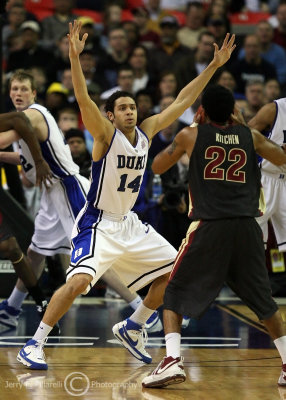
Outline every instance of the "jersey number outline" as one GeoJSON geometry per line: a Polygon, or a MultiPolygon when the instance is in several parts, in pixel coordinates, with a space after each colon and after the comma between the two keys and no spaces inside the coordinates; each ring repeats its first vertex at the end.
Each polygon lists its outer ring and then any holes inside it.
{"type": "Polygon", "coordinates": [[[132,181],[127,184],[127,187],[126,184],[128,174],[122,174],[120,177],[120,184],[118,188],[117,187],[117,191],[124,192],[126,191],[126,188],[132,189],[132,193],[138,192],[140,188],[141,175],[139,175],[132,181]]]}
{"type": "Polygon", "coordinates": [[[23,155],[20,154],[20,161],[23,169],[25,173],[26,173],[32,169],[33,167],[33,165],[28,162],[23,155]]]}
{"type": "Polygon", "coordinates": [[[232,163],[225,172],[225,168],[219,168],[226,158],[226,151],[223,147],[219,146],[211,146],[206,149],[205,154],[205,159],[210,159],[204,170],[204,179],[209,180],[223,180],[235,182],[240,183],[245,183],[245,172],[241,170],[245,165],[247,160],[246,152],[240,148],[232,148],[228,151],[227,158],[232,163]]]}

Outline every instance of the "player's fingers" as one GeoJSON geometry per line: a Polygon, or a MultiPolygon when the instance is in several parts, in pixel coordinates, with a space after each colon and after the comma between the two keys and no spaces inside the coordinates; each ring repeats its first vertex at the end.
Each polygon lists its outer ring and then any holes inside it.
{"type": "Polygon", "coordinates": [[[222,47],[222,48],[226,47],[227,44],[229,39],[230,33],[227,33],[224,40],[222,47]]]}

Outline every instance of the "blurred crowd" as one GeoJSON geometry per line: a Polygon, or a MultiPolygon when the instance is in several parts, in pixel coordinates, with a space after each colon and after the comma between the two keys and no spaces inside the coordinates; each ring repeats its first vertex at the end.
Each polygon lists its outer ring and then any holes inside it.
{"type": "MultiPolygon", "coordinates": [[[[9,78],[16,69],[25,69],[31,71],[37,83],[37,102],[47,107],[56,119],[64,135],[82,175],[89,176],[93,139],[83,124],[74,94],[68,52],[68,24],[76,19],[82,23],[81,35],[88,33],[85,47],[80,56],[80,60],[90,96],[104,113],[104,105],[107,98],[116,90],[128,91],[135,95],[138,107],[138,123],[147,117],[162,110],[172,103],[181,88],[203,71],[212,59],[214,50],[213,42],[220,46],[227,32],[236,33],[237,47],[229,62],[214,76],[213,81],[226,87],[233,92],[238,106],[248,122],[264,104],[285,96],[286,84],[286,1],[271,0],[267,1],[251,0],[209,0],[201,1],[177,0],[8,0],[2,19],[2,92],[3,112],[11,111],[13,107],[9,95],[9,78]],[[238,23],[247,18],[248,24],[238,23]]],[[[187,214],[188,202],[186,174],[189,160],[182,159],[177,165],[161,177],[161,195],[152,195],[153,174],[148,167],[135,209],[142,219],[152,223],[176,248],[187,230],[188,222],[187,214]],[[173,223],[182,228],[174,233],[173,223]]],[[[200,99],[173,124],[158,134],[153,141],[149,154],[149,166],[157,153],[170,144],[178,131],[183,127],[191,124],[195,113],[200,104],[200,99]]],[[[27,180],[22,179],[24,197],[19,200],[34,216],[37,196],[27,180]]]]}

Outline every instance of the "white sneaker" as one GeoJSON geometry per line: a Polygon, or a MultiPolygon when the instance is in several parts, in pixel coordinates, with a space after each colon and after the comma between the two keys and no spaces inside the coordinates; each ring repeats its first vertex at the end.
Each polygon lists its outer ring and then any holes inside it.
{"type": "Polygon", "coordinates": [[[17,327],[18,323],[18,321],[21,310],[17,310],[16,308],[9,306],[9,305],[7,300],[3,300],[0,304],[0,323],[4,324],[6,326],[13,328],[17,327]]]}
{"type": "Polygon", "coordinates": [[[152,332],[158,332],[163,330],[163,326],[161,321],[159,315],[158,311],[155,311],[150,317],[145,324],[145,328],[151,333],[152,332]]]}
{"type": "Polygon", "coordinates": [[[146,352],[145,347],[148,338],[146,330],[138,324],[132,321],[129,318],[125,320],[114,325],[112,329],[114,335],[120,342],[135,358],[148,364],[152,362],[152,357],[146,352]]]}
{"type": "Polygon", "coordinates": [[[162,387],[167,386],[171,384],[177,384],[185,381],[186,376],[183,365],[183,357],[174,358],[172,357],[164,357],[155,370],[149,375],[143,379],[142,384],[143,388],[162,387]]]}
{"type": "Polygon", "coordinates": [[[47,339],[43,340],[36,340],[30,339],[26,344],[19,352],[17,356],[17,360],[26,366],[31,369],[42,370],[47,370],[48,366],[45,360],[45,355],[43,349],[44,344],[45,344],[47,339]]]}
{"type": "Polygon", "coordinates": [[[286,364],[282,364],[282,368],[281,373],[278,380],[278,385],[281,386],[286,386],[286,364]]]}

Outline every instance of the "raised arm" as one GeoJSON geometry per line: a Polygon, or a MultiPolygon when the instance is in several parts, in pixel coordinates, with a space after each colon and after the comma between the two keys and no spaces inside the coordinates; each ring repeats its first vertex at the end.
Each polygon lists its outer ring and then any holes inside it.
{"type": "Polygon", "coordinates": [[[155,174],[161,174],[165,172],[170,168],[177,163],[184,153],[187,153],[190,158],[192,153],[197,136],[197,128],[186,127],[181,130],[175,137],[172,143],[166,148],[155,156],[152,165],[152,169],[155,174]]]}
{"type": "Polygon", "coordinates": [[[96,104],[92,101],[88,94],[85,78],[80,64],[79,55],[83,51],[86,40],[88,36],[86,32],[80,41],[79,34],[81,27],[81,23],[76,21],[73,23],[69,23],[69,32],[68,36],[69,42],[69,56],[71,64],[72,80],[75,94],[81,113],[84,124],[87,129],[92,135],[95,138],[99,138],[106,135],[108,133],[113,133],[114,129],[111,123],[105,118],[102,115],[96,104]]]}
{"type": "Polygon", "coordinates": [[[185,110],[191,106],[205,87],[217,69],[228,61],[235,47],[234,43],[235,35],[232,35],[229,40],[230,35],[229,32],[226,36],[221,49],[214,43],[215,48],[213,60],[203,72],[182,89],[173,103],[159,114],[146,119],[140,126],[150,139],[158,132],[173,123],[185,110]]]}
{"type": "Polygon", "coordinates": [[[286,163],[286,150],[281,148],[281,147],[269,139],[267,138],[255,129],[251,129],[254,145],[255,151],[262,157],[266,159],[272,163],[276,165],[282,165],[286,163]]]}

